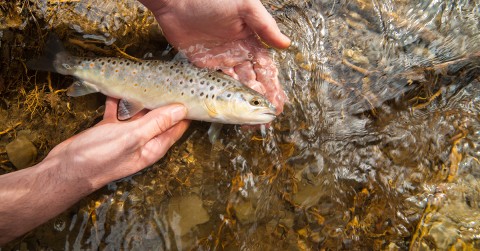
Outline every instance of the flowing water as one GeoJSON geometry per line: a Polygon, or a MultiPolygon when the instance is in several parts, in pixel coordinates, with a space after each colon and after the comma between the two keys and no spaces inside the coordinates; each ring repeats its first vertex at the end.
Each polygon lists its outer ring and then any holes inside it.
{"type": "MultiPolygon", "coordinates": [[[[91,195],[66,212],[6,247],[10,249],[209,250],[307,250],[331,249],[358,250],[409,250],[480,249],[480,104],[480,2],[463,0],[385,1],[368,0],[344,1],[271,1],[264,2],[293,44],[288,50],[272,52],[279,68],[280,78],[289,99],[284,112],[269,127],[259,131],[247,131],[238,126],[225,126],[215,144],[209,143],[207,133],[208,124],[196,122],[162,160],[138,174],[113,183],[91,195]]],[[[150,40],[150,46],[135,49],[134,43],[159,37],[159,31],[149,13],[136,2],[124,0],[110,3],[90,1],[46,1],[3,4],[5,23],[1,34],[2,57],[16,53],[28,60],[39,50],[30,48],[36,41],[25,34],[53,29],[72,38],[71,42],[91,53],[116,54],[105,46],[120,48],[134,47],[131,53],[141,56],[157,54],[166,48],[164,43],[150,40]],[[98,46],[85,43],[89,38],[100,42],[98,46]],[[15,15],[29,17],[20,23],[15,15]]],[[[66,121],[58,117],[55,124],[64,134],[44,136],[46,129],[38,126],[39,115],[29,105],[36,86],[24,84],[25,95],[19,95],[17,109],[13,100],[2,100],[2,109],[27,113],[19,126],[11,115],[5,115],[12,131],[0,135],[3,143],[12,140],[21,128],[39,136],[33,142],[40,150],[40,159],[57,143],[92,124],[101,114],[97,104],[83,107],[80,103],[99,99],[69,99],[62,96],[51,102],[53,89],[36,90],[47,100],[42,113],[79,118],[66,121]]],[[[22,65],[11,58],[12,64],[2,70],[3,92],[13,97],[14,90],[6,72],[22,65]]],[[[24,80],[48,83],[48,75],[29,75],[24,80]]],[[[53,76],[54,88],[72,80],[53,76]]],[[[2,170],[14,170],[8,161],[2,161],[2,170]]]]}

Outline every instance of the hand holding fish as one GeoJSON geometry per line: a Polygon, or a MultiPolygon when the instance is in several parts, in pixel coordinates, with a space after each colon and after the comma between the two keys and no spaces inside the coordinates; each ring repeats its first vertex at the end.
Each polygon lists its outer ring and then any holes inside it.
{"type": "Polygon", "coordinates": [[[117,120],[117,99],[107,98],[104,120],[95,126],[63,142],[54,148],[42,162],[34,166],[0,176],[0,215],[0,245],[4,244],[59,214],[82,198],[112,181],[131,175],[152,164],[163,156],[175,141],[179,139],[188,126],[189,122],[185,120],[186,110],[182,105],[175,105],[165,106],[148,112],[142,111],[127,122],[117,120]]]}
{"type": "Polygon", "coordinates": [[[277,113],[281,113],[286,97],[277,77],[278,71],[268,51],[262,44],[257,35],[268,45],[278,48],[287,48],[290,44],[290,39],[281,33],[274,19],[266,10],[259,0],[183,0],[179,1],[159,0],[141,0],[155,15],[168,41],[179,50],[184,52],[196,66],[220,69],[267,97],[277,109],[277,113]]]}
{"type": "Polygon", "coordinates": [[[146,110],[140,112],[128,121],[118,121],[117,114],[118,100],[108,97],[106,103],[106,107],[103,120],[94,127],[63,142],[52,150],[51,154],[55,155],[61,151],[66,160],[72,162],[67,165],[71,169],[78,168],[84,171],[90,170],[100,177],[98,183],[94,181],[90,182],[94,187],[99,188],[111,181],[122,178],[135,173],[159,160],[167,151],[183,134],[188,127],[189,121],[185,119],[186,109],[183,105],[175,104],[155,109],[147,113],[146,110]]]}

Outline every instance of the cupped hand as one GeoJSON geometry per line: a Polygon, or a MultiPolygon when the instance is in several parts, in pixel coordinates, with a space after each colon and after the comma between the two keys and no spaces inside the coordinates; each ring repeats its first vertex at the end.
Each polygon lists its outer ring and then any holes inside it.
{"type": "Polygon", "coordinates": [[[135,173],[159,160],[167,151],[182,135],[189,125],[189,121],[184,120],[186,113],[186,108],[182,105],[176,104],[158,108],[148,112],[143,111],[128,121],[118,121],[117,116],[117,108],[118,100],[113,98],[107,98],[104,119],[95,126],[61,143],[52,150],[48,157],[61,156],[63,167],[70,169],[70,173],[75,173],[80,179],[87,178],[96,189],[108,183],[135,173]]]}
{"type": "Polygon", "coordinates": [[[261,42],[277,48],[287,48],[290,44],[290,40],[281,33],[275,21],[259,0],[181,0],[177,1],[169,0],[141,0],[154,14],[169,42],[178,49],[186,54],[189,59],[197,66],[220,69],[255,90],[265,95],[277,108],[278,114],[282,111],[286,96],[278,80],[278,71],[269,52],[261,42]]]}

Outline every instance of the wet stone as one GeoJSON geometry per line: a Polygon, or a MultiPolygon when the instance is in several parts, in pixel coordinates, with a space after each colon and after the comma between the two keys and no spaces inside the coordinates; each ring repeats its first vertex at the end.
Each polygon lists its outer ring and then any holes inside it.
{"type": "Polygon", "coordinates": [[[35,160],[37,156],[37,149],[30,140],[23,136],[17,138],[8,144],[7,143],[6,150],[7,154],[10,161],[16,168],[21,169],[28,167],[34,164],[35,160]]]}
{"type": "Polygon", "coordinates": [[[246,224],[254,222],[255,218],[255,210],[251,201],[247,201],[245,202],[240,202],[234,205],[233,207],[235,211],[237,219],[241,222],[241,223],[246,224]]]}
{"type": "Polygon", "coordinates": [[[202,200],[196,195],[188,195],[190,196],[178,197],[172,198],[168,206],[168,219],[170,226],[175,233],[176,236],[181,236],[186,234],[192,230],[195,226],[207,222],[209,219],[209,217],[206,210],[204,209],[202,200]]]}

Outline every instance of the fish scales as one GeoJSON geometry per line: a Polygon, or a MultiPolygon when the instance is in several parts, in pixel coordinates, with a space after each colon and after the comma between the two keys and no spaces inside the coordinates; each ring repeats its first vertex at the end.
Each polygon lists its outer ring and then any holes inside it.
{"type": "MultiPolygon", "coordinates": [[[[49,54],[53,70],[59,73],[77,77],[80,81],[69,90],[72,96],[78,96],[94,92],[100,92],[108,96],[118,98],[125,102],[128,115],[121,115],[127,119],[143,108],[152,109],[174,103],[181,103],[187,107],[187,119],[234,124],[257,124],[268,123],[274,119],[276,111],[272,104],[261,95],[232,78],[219,72],[199,68],[184,60],[163,61],[159,60],[148,60],[136,61],[120,58],[88,58],[72,56],[63,50],[47,49],[47,58],[49,54]]],[[[30,68],[42,70],[50,70],[38,65],[49,59],[41,58],[28,63],[30,68]]]]}
{"type": "Polygon", "coordinates": [[[203,106],[207,99],[225,100],[231,98],[235,92],[243,91],[245,87],[237,81],[233,81],[217,72],[210,72],[195,67],[188,63],[180,61],[163,61],[155,60],[138,62],[125,59],[109,58],[87,59],[89,58],[78,58],[75,63],[77,65],[72,75],[81,79],[98,87],[99,91],[109,96],[126,99],[131,101],[144,100],[143,103],[147,109],[153,109],[160,106],[177,102],[185,104],[189,110],[194,110],[198,107],[203,106]]]}

